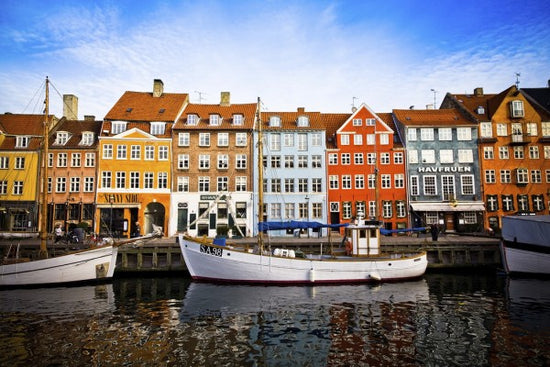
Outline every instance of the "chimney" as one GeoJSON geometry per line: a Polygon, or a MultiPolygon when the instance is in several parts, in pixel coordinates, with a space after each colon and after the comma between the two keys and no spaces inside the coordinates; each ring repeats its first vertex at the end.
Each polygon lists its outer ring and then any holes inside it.
{"type": "Polygon", "coordinates": [[[305,108],[303,107],[298,107],[297,110],[298,113],[305,113],[305,108]]]}
{"type": "Polygon", "coordinates": [[[483,89],[482,87],[478,87],[474,89],[474,95],[478,97],[483,96],[483,89]]]}
{"type": "Polygon", "coordinates": [[[163,84],[162,80],[158,79],[154,79],[153,92],[153,97],[158,97],[162,96],[163,92],[163,84]]]}
{"type": "Polygon", "coordinates": [[[221,106],[230,106],[230,92],[221,92],[220,105],[221,106]]]}
{"type": "Polygon", "coordinates": [[[63,95],[63,116],[68,120],[77,120],[78,118],[78,97],[74,95],[66,94],[68,95],[63,95]]]}
{"type": "Polygon", "coordinates": [[[95,121],[95,115],[84,115],[84,120],[87,121],[95,121]]]}

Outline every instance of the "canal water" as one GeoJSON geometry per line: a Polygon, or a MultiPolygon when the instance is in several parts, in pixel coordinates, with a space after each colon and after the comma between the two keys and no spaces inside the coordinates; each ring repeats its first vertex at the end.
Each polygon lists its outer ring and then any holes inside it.
{"type": "Polygon", "coordinates": [[[275,287],[197,283],[184,276],[160,277],[118,278],[105,285],[0,291],[0,366],[381,366],[550,366],[550,280],[532,279],[513,279],[497,274],[469,274],[427,273],[422,280],[376,285],[307,286],[275,287]]]}

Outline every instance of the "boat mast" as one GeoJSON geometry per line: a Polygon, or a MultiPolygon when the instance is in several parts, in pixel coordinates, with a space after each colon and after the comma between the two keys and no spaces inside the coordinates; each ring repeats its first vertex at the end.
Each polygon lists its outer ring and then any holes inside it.
{"type": "MultiPolygon", "coordinates": [[[[258,225],[263,219],[263,142],[262,129],[261,110],[261,106],[260,97],[258,97],[256,115],[256,119],[258,134],[258,144],[257,142],[258,150],[258,225]]],[[[263,236],[262,231],[258,230],[258,244],[261,255],[263,252],[263,236]]]]}
{"type": "Polygon", "coordinates": [[[43,151],[41,176],[42,182],[42,202],[40,220],[40,243],[39,258],[48,258],[47,245],[47,206],[48,172],[48,152],[49,120],[49,80],[46,76],[45,93],[45,117],[43,125],[43,151]]]}

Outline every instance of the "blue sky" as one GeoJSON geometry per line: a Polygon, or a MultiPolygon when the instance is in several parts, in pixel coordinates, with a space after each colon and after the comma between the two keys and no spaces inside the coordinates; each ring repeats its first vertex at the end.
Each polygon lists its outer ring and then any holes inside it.
{"type": "Polygon", "coordinates": [[[550,2],[540,0],[504,1],[367,1],[180,1],[162,0],[142,1],[48,1],[3,0],[0,4],[0,113],[41,113],[37,95],[47,74],[54,85],[51,96],[52,112],[58,116],[62,115],[60,94],[76,94],[79,99],[79,117],[94,115],[101,120],[125,90],[152,91],[153,79],[162,78],[166,92],[189,93],[191,102],[199,102],[199,91],[204,103],[219,103],[220,91],[230,91],[232,103],[250,103],[261,97],[266,109],[273,111],[291,111],[304,106],[308,111],[349,112],[352,104],[365,103],[375,111],[384,112],[411,106],[421,109],[435,100],[438,106],[446,92],[471,93],[475,87],[483,87],[487,93],[498,93],[514,84],[519,73],[520,87],[545,87],[550,77],[550,2]]]}

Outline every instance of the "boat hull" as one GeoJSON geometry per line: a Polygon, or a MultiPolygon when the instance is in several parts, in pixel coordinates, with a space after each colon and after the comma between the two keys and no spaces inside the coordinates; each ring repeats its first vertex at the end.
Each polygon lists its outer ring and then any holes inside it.
{"type": "Polygon", "coordinates": [[[346,283],[361,283],[410,279],[420,277],[425,273],[427,266],[427,259],[425,251],[411,256],[396,256],[358,257],[340,257],[336,258],[324,257],[308,259],[261,255],[221,246],[201,243],[183,236],[179,236],[179,243],[187,267],[193,279],[223,282],[275,284],[323,284],[346,283]]]}
{"type": "Polygon", "coordinates": [[[25,286],[80,282],[113,278],[118,248],[111,246],[103,246],[96,248],[56,257],[28,262],[23,262],[5,265],[0,265],[0,286],[25,286]]]}
{"type": "Polygon", "coordinates": [[[543,274],[550,275],[550,257],[549,248],[545,248],[540,251],[537,251],[529,249],[523,249],[511,246],[504,241],[502,241],[501,246],[504,266],[507,273],[543,274]]]}

